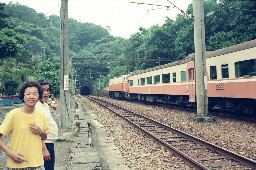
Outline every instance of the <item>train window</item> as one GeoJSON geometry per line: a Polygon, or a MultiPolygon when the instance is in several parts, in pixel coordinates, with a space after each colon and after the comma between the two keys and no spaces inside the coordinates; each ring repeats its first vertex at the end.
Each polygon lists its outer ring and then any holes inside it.
{"type": "Polygon", "coordinates": [[[229,78],[228,65],[229,64],[222,64],[221,66],[222,74],[222,78],[229,78]]]}
{"type": "Polygon", "coordinates": [[[165,83],[170,83],[170,73],[166,74],[162,74],[162,82],[165,83]]]}
{"type": "Polygon", "coordinates": [[[152,84],[152,76],[148,77],[147,78],[146,81],[147,79],[147,84],[152,84]]]}
{"type": "Polygon", "coordinates": [[[173,82],[176,82],[176,72],[173,72],[173,74],[172,72],[173,82]]]}
{"type": "Polygon", "coordinates": [[[186,82],[186,71],[182,71],[180,72],[181,74],[181,82],[186,82]]]}
{"type": "Polygon", "coordinates": [[[133,86],[133,80],[129,80],[130,87],[131,86],[133,86]]]}
{"type": "Polygon", "coordinates": [[[138,85],[140,85],[140,82],[138,78],[138,85]]]}
{"type": "Polygon", "coordinates": [[[154,75],[154,84],[156,84],[160,83],[160,75],[156,75],[155,77],[154,75]]]}
{"type": "Polygon", "coordinates": [[[140,78],[141,85],[145,85],[145,78],[140,78]]]}
{"type": "Polygon", "coordinates": [[[189,77],[190,81],[193,81],[194,79],[194,69],[192,68],[193,69],[189,69],[189,77]]]}
{"type": "Polygon", "coordinates": [[[217,78],[217,71],[216,66],[210,66],[210,79],[212,80],[216,80],[217,78]]]}
{"type": "Polygon", "coordinates": [[[249,77],[256,76],[256,59],[252,59],[250,60],[240,61],[235,63],[235,76],[238,77],[249,77]]]}

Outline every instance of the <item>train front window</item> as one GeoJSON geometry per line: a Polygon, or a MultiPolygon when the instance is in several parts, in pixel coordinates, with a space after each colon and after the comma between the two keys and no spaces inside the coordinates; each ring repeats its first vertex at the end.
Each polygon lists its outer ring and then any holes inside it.
{"type": "Polygon", "coordinates": [[[235,63],[235,75],[237,78],[240,77],[251,77],[256,76],[256,59],[252,59],[250,60],[240,61],[235,63]]]}
{"type": "Polygon", "coordinates": [[[222,74],[222,78],[229,78],[229,75],[228,64],[222,64],[221,66],[222,74]]]}
{"type": "Polygon", "coordinates": [[[162,82],[165,83],[170,83],[170,73],[166,74],[162,74],[162,82]]]}
{"type": "Polygon", "coordinates": [[[156,84],[160,83],[160,75],[156,75],[155,77],[154,75],[154,84],[156,84]]]}
{"type": "Polygon", "coordinates": [[[212,80],[216,80],[217,78],[217,71],[216,66],[210,66],[210,79],[212,80]]]}

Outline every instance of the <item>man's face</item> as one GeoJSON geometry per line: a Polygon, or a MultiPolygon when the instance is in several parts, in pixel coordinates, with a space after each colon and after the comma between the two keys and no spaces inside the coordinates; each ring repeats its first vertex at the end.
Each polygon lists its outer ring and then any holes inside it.
{"type": "Polygon", "coordinates": [[[43,90],[42,101],[45,102],[46,102],[48,98],[50,93],[49,84],[45,85],[40,86],[44,89],[43,90]]]}

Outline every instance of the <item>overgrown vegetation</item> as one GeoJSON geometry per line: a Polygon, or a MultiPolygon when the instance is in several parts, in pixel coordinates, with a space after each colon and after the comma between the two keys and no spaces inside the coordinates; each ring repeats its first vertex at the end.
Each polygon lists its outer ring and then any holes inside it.
{"type": "MultiPolygon", "coordinates": [[[[110,78],[131,72],[135,70],[148,68],[184,58],[189,54],[194,52],[193,21],[180,13],[174,20],[167,18],[163,26],[155,25],[148,29],[142,28],[128,39],[111,36],[106,29],[91,23],[81,23],[73,19],[69,19],[69,53],[72,58],[72,70],[70,74],[70,79],[76,80],[76,87],[78,88],[86,84],[96,89],[100,87],[104,89],[107,85],[110,78]]],[[[1,92],[8,93],[4,87],[7,82],[12,83],[13,79],[18,86],[25,81],[42,77],[48,78],[54,85],[54,93],[59,94],[59,33],[60,17],[55,15],[47,17],[43,13],[38,13],[33,9],[17,3],[4,4],[0,3],[0,43],[1,73],[0,71],[1,92]],[[15,74],[17,77],[6,80],[4,78],[8,73],[15,74]]],[[[254,39],[256,38],[256,2],[253,0],[238,1],[228,6],[233,0],[224,0],[220,3],[216,0],[204,0],[205,15],[213,11],[218,11],[209,17],[205,17],[206,41],[206,46],[207,50],[215,50],[254,39]]],[[[187,9],[186,13],[192,16],[192,4],[190,4],[187,9]]]]}

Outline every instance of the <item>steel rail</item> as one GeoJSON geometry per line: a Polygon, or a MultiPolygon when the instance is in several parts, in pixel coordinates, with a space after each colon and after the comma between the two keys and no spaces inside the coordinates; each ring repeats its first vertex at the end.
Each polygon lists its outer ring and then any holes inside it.
{"type": "MultiPolygon", "coordinates": [[[[89,99],[103,106],[108,109],[114,113],[118,116],[121,117],[134,126],[149,136],[169,150],[173,151],[182,159],[192,166],[198,169],[210,169],[210,168],[192,158],[185,153],[176,148],[149,131],[137,124],[133,121],[128,118],[136,116],[153,123],[156,125],[178,134],[183,137],[187,138],[189,140],[196,142],[205,147],[220,154],[224,155],[230,159],[235,161],[242,165],[244,165],[253,169],[255,169],[256,167],[256,161],[253,160],[240,155],[206,141],[179,130],[170,126],[161,123],[150,118],[135,112],[119,106],[100,99],[98,98],[94,98],[90,97],[89,99]],[[128,111],[128,115],[123,115],[114,110],[113,107],[117,107],[117,108],[121,109],[127,113],[128,111]],[[105,104],[101,103],[99,102],[104,102],[105,104]],[[108,106],[111,105],[110,107],[108,106]]],[[[151,126],[154,127],[154,125],[151,126]]]]}

